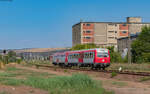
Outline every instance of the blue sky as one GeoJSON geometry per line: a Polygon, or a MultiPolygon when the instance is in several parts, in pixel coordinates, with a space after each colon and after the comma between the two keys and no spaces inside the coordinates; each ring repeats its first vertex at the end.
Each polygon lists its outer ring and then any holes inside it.
{"type": "Polygon", "coordinates": [[[80,21],[81,18],[84,21],[112,21],[116,22],[125,21],[126,16],[139,16],[143,17],[143,21],[146,22],[150,22],[150,11],[149,13],[150,5],[150,0],[12,0],[12,2],[2,1],[0,1],[0,49],[29,48],[36,48],[67,47],[71,47],[72,45],[72,25],[80,21]]]}

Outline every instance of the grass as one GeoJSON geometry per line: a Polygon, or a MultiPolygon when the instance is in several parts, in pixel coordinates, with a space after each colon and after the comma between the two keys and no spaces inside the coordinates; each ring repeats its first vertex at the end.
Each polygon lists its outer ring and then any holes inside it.
{"type": "Polygon", "coordinates": [[[23,70],[15,67],[14,67],[7,67],[5,71],[16,71],[23,70]]]}
{"type": "Polygon", "coordinates": [[[68,72],[67,68],[66,70],[65,68],[64,73],[68,72]]]}
{"type": "Polygon", "coordinates": [[[29,70],[21,69],[14,67],[8,67],[3,71],[5,72],[0,72],[0,77],[16,77],[20,76],[27,77],[31,76],[44,77],[48,77],[55,76],[55,74],[51,74],[46,72],[42,73],[44,72],[36,72],[29,70]]]}
{"type": "Polygon", "coordinates": [[[11,94],[5,91],[1,92],[0,93],[1,94],[11,94]]]}
{"type": "Polygon", "coordinates": [[[71,76],[58,76],[51,78],[44,79],[46,78],[29,77],[25,82],[25,85],[27,85],[37,88],[43,89],[51,92],[49,93],[52,94],[71,94],[69,93],[74,94],[90,94],[94,92],[92,91],[96,91],[94,90],[98,91],[93,94],[101,94],[105,92],[105,90],[100,87],[95,83],[97,82],[94,82],[91,78],[86,75],[76,74],[75,74],[71,76]],[[74,92],[76,93],[73,93],[74,92]]]}
{"type": "Polygon", "coordinates": [[[146,77],[139,78],[141,79],[139,81],[141,82],[150,80],[150,76],[146,77]]]}
{"type": "Polygon", "coordinates": [[[107,69],[114,69],[118,70],[121,66],[122,68],[122,70],[135,71],[149,71],[150,73],[150,64],[146,63],[139,64],[135,64],[121,63],[112,63],[110,67],[107,69]]]}
{"type": "Polygon", "coordinates": [[[29,60],[31,61],[27,61],[26,64],[27,66],[31,66],[37,64],[42,64],[49,65],[53,64],[49,61],[37,60],[29,60]]]}
{"type": "Polygon", "coordinates": [[[24,81],[20,79],[10,78],[0,78],[0,83],[2,84],[14,86],[18,86],[22,84],[23,82],[24,81]]]}
{"type": "Polygon", "coordinates": [[[115,85],[120,86],[118,87],[126,86],[128,84],[124,82],[113,81],[112,84],[115,85]]]}
{"type": "Polygon", "coordinates": [[[17,79],[10,78],[8,79],[1,78],[0,81],[1,84],[16,86],[23,85],[30,86],[35,88],[39,88],[50,92],[50,94],[92,94],[90,93],[99,94],[114,94],[111,92],[106,92],[101,86],[100,82],[96,82],[86,75],[79,74],[75,74],[71,76],[58,76],[50,78],[33,77],[29,77],[25,80],[17,79]]]}
{"type": "Polygon", "coordinates": [[[117,73],[116,72],[112,72],[111,74],[111,78],[115,77],[116,75],[117,77],[117,73]]]}
{"type": "MultiPolygon", "coordinates": [[[[88,76],[83,74],[74,74],[71,76],[57,76],[52,74],[46,73],[34,72],[27,70],[23,70],[12,67],[8,67],[10,68],[6,68],[5,71],[0,73],[0,83],[2,84],[14,86],[18,86],[22,85],[29,86],[36,88],[37,88],[48,91],[51,94],[93,94],[113,94],[113,92],[106,92],[104,88],[103,90],[101,83],[92,79],[88,76]],[[17,77],[20,76],[22,76],[26,79],[19,78],[17,77]]],[[[1,93],[4,94],[8,94],[6,93],[1,93]]]]}

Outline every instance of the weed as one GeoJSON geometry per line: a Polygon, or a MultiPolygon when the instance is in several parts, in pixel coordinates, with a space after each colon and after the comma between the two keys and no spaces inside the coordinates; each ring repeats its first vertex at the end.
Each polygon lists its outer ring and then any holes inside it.
{"type": "Polygon", "coordinates": [[[65,69],[64,71],[65,73],[69,71],[65,69]]]}
{"type": "Polygon", "coordinates": [[[17,86],[22,84],[23,82],[23,80],[11,78],[0,78],[0,83],[7,85],[17,86]]]}
{"type": "Polygon", "coordinates": [[[54,68],[54,71],[57,71],[57,68],[54,68]]]}
{"type": "Polygon", "coordinates": [[[8,67],[7,66],[6,71],[14,71],[23,70],[15,67],[8,67]]]}
{"type": "Polygon", "coordinates": [[[111,78],[115,77],[116,75],[117,77],[117,73],[116,72],[112,72],[111,74],[111,78]]]}
{"type": "Polygon", "coordinates": [[[0,77],[16,77],[17,75],[18,74],[12,73],[4,72],[0,72],[0,77]]]}
{"type": "Polygon", "coordinates": [[[36,65],[36,68],[39,69],[39,65],[36,65]]]}
{"type": "Polygon", "coordinates": [[[55,74],[51,74],[46,72],[42,73],[44,72],[40,73],[42,72],[29,72],[31,73],[27,75],[29,76],[40,77],[48,77],[55,76],[55,74]]]}
{"type": "MultiPolygon", "coordinates": [[[[104,89],[99,86],[101,86],[99,82],[99,84],[90,78],[89,76],[80,74],[74,74],[71,76],[58,76],[51,78],[47,78],[33,77],[29,77],[27,80],[26,79],[24,84],[30,86],[37,88],[38,88],[50,91],[50,94],[92,94],[90,93],[99,94],[104,94],[104,93],[105,91],[104,89]]],[[[105,93],[105,94],[109,94],[110,93],[105,93]]]]}
{"type": "Polygon", "coordinates": [[[29,93],[34,93],[34,90],[30,90],[29,93]]]}
{"type": "MultiPolygon", "coordinates": [[[[88,76],[83,74],[74,74],[71,76],[51,76],[55,74],[53,74],[38,72],[34,72],[27,70],[20,71],[20,69],[14,68],[7,68],[5,72],[0,72],[0,83],[2,84],[16,86],[23,85],[30,86],[36,88],[38,88],[49,91],[50,93],[51,94],[92,94],[90,93],[97,94],[114,94],[111,92],[107,92],[101,87],[101,83],[92,79],[88,76]],[[25,79],[19,79],[15,78],[19,75],[20,77],[20,75],[25,77],[25,79]]],[[[28,92],[32,93],[35,91],[30,91],[28,92]]],[[[67,72],[67,70],[64,70],[64,72],[67,72]]],[[[5,92],[1,94],[7,94],[5,92]]]]}
{"type": "Polygon", "coordinates": [[[150,80],[150,77],[142,77],[141,79],[140,77],[140,82],[146,81],[150,80]]]}
{"type": "Polygon", "coordinates": [[[112,84],[114,85],[121,86],[125,86],[128,85],[124,82],[119,82],[113,81],[112,84]]]}
{"type": "Polygon", "coordinates": [[[11,94],[5,91],[1,92],[0,93],[1,94],[11,94]]]}
{"type": "Polygon", "coordinates": [[[136,63],[136,64],[120,63],[112,63],[110,67],[107,69],[119,69],[120,65],[122,68],[122,69],[132,71],[150,71],[150,65],[145,63],[139,64],[136,63]]]}

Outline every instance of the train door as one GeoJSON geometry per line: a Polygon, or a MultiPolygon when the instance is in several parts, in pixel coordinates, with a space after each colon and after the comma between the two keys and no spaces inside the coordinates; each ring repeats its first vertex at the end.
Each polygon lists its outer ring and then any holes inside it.
{"type": "Polygon", "coordinates": [[[83,52],[79,52],[79,55],[78,60],[80,64],[83,63],[83,56],[84,58],[83,52]]]}
{"type": "Polygon", "coordinates": [[[83,61],[85,63],[94,63],[94,52],[92,51],[88,51],[90,52],[84,52],[84,56],[83,61]]]}

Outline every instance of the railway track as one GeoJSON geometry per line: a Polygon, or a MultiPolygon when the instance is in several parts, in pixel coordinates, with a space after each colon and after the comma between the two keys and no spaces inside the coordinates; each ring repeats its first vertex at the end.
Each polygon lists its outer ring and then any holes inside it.
{"type": "Polygon", "coordinates": [[[67,69],[74,70],[83,71],[87,71],[100,72],[110,73],[114,72],[120,74],[125,74],[132,75],[145,76],[150,76],[150,72],[140,72],[130,71],[126,71],[112,70],[93,70],[85,68],[72,68],[62,67],[47,65],[37,64],[35,65],[37,68],[41,67],[54,68],[58,68],[67,69]]]}

